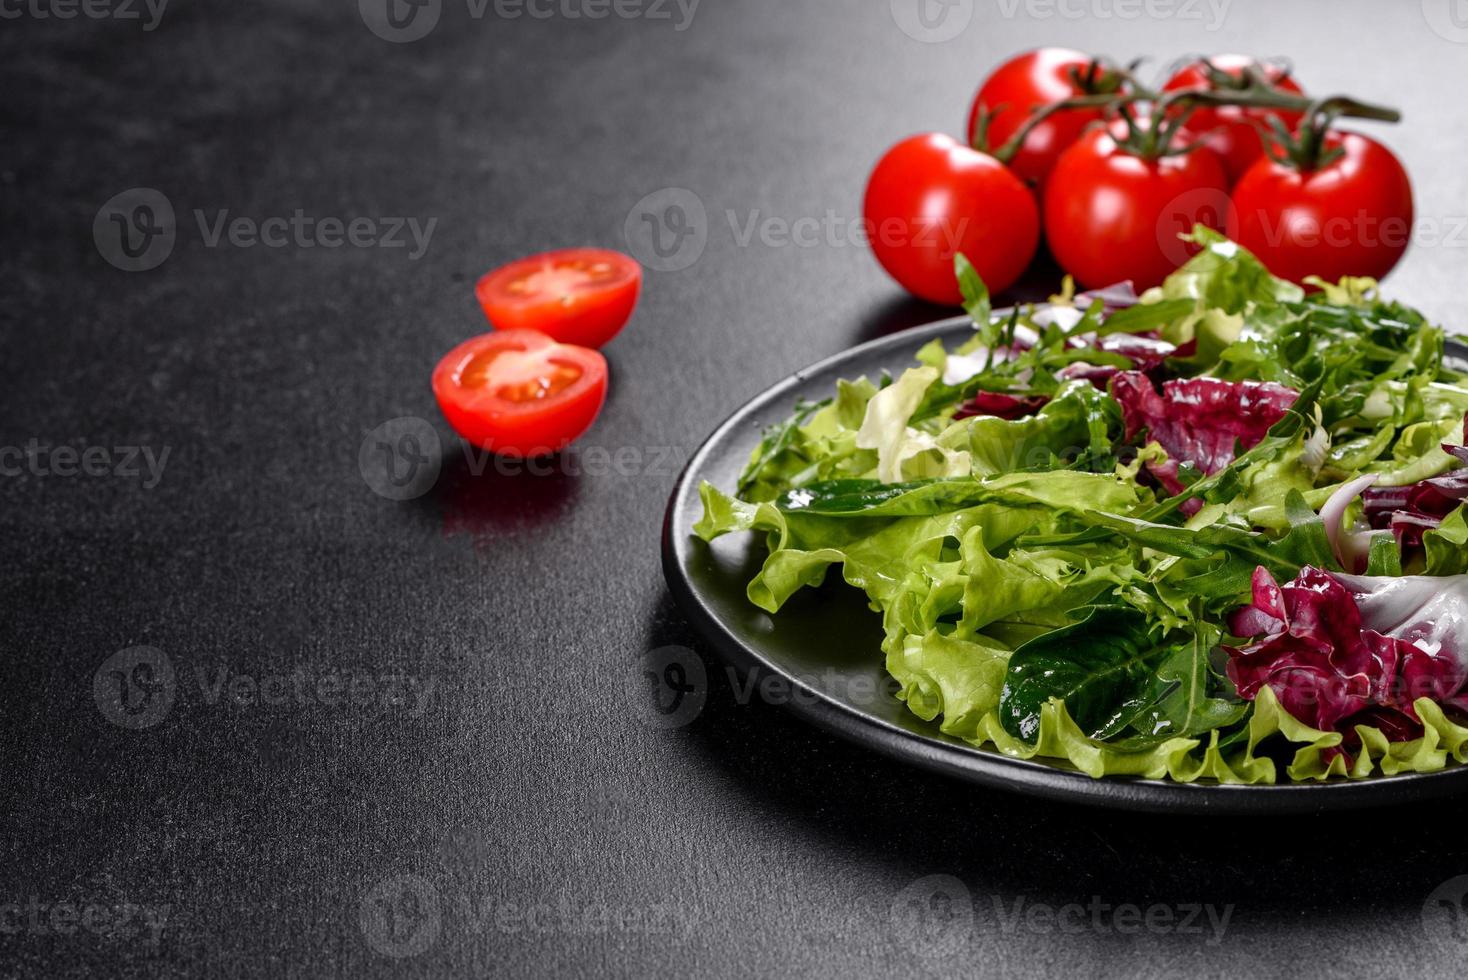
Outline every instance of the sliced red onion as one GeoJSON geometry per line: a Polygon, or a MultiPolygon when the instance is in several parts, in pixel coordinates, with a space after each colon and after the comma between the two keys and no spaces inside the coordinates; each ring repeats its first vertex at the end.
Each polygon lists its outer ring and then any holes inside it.
{"type": "Polygon", "coordinates": [[[1074,299],[1078,307],[1085,308],[1099,298],[1102,302],[1104,307],[1109,314],[1135,305],[1140,301],[1132,282],[1128,280],[1099,290],[1093,290],[1079,295],[1074,299]]]}
{"type": "Polygon", "coordinates": [[[1369,529],[1346,529],[1342,527],[1344,516],[1351,503],[1367,489],[1373,486],[1379,478],[1379,474],[1368,474],[1342,486],[1332,494],[1320,511],[1333,552],[1343,568],[1358,574],[1365,571],[1371,536],[1369,529]]]}
{"type": "MultiPolygon", "coordinates": [[[[985,348],[980,348],[970,353],[963,355],[951,354],[947,357],[942,380],[944,384],[952,386],[961,385],[982,373],[986,366],[990,362],[989,351],[985,348]]],[[[994,350],[992,363],[997,364],[1013,360],[1016,356],[1015,352],[1007,348],[994,350]]]]}
{"type": "Polygon", "coordinates": [[[1388,577],[1337,576],[1337,580],[1352,592],[1366,627],[1412,644],[1428,655],[1452,658],[1459,666],[1461,676],[1468,680],[1468,575],[1437,577],[1420,576],[1388,577]]]}

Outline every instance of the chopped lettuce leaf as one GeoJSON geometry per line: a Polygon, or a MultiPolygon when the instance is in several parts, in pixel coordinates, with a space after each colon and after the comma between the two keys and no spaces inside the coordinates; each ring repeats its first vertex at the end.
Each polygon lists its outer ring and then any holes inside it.
{"type": "Polygon", "coordinates": [[[840,382],[830,400],[797,406],[792,418],[768,429],[730,495],[705,483],[699,536],[756,533],[767,551],[747,598],[770,614],[833,574],[863,592],[883,627],[881,654],[907,708],[945,734],[1016,758],[1049,758],[1091,775],[1252,784],[1430,771],[1468,760],[1468,449],[1463,448],[1468,375],[1448,362],[1445,332],[1408,307],[1383,299],[1375,281],[1347,279],[1311,294],[1271,276],[1252,254],[1206,229],[1194,231],[1202,250],[1160,287],[1139,298],[1121,289],[1077,297],[1069,289],[1048,306],[994,312],[985,285],[961,256],[955,268],[976,333],[954,352],[930,342],[900,377],[840,382]],[[1339,541],[1361,543],[1343,559],[1339,541]],[[1345,559],[1369,574],[1346,575],[1345,559]]]}

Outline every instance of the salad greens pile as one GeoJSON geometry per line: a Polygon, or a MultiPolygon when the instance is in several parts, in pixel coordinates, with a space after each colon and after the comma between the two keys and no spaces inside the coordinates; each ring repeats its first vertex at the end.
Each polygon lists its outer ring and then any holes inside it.
{"type": "Polygon", "coordinates": [[[981,280],[962,257],[955,263],[975,335],[953,352],[934,341],[900,377],[842,381],[828,401],[798,405],[792,418],[768,431],[730,495],[705,482],[697,534],[708,540],[735,531],[763,532],[770,553],[747,591],[750,601],[774,614],[800,590],[820,586],[833,565],[881,616],[886,664],[910,710],[948,734],[1019,758],[1060,758],[1086,774],[1255,783],[1388,773],[1432,770],[1468,760],[1468,451],[1464,446],[1468,375],[1445,354],[1445,334],[1413,309],[1381,299],[1373,281],[1316,282],[1316,293],[1275,278],[1246,250],[1200,227],[1197,256],[1159,287],[1138,298],[1126,287],[996,313],[981,280]]]}

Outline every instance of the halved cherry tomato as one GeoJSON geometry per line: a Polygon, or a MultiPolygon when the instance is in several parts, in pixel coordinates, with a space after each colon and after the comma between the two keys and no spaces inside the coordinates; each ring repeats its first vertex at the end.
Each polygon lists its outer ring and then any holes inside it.
{"type": "Polygon", "coordinates": [[[582,347],[558,343],[540,332],[519,329],[497,331],[467,340],[444,357],[434,371],[432,385],[441,410],[452,427],[467,441],[505,457],[530,458],[553,454],[589,430],[605,402],[607,391],[607,364],[600,353],[582,347]]]}
{"type": "MultiPolygon", "coordinates": [[[[1199,107],[1189,117],[1185,127],[1192,139],[1200,139],[1222,158],[1231,184],[1236,182],[1253,163],[1265,155],[1259,128],[1273,115],[1291,130],[1299,123],[1302,114],[1285,110],[1262,109],[1237,106],[1199,107]]],[[[1200,59],[1179,69],[1164,86],[1165,91],[1208,91],[1214,88],[1206,65],[1200,59]]],[[[1245,68],[1257,62],[1244,55],[1226,54],[1209,58],[1208,62],[1221,72],[1237,79],[1243,78],[1245,68]]],[[[1285,68],[1275,64],[1260,63],[1265,78],[1273,86],[1295,95],[1302,95],[1302,90],[1285,68]]]]}
{"type": "Polygon", "coordinates": [[[599,348],[618,334],[629,320],[637,302],[642,282],[642,268],[635,260],[617,251],[585,248],[548,252],[521,259],[487,273],[476,285],[476,296],[495,329],[537,329],[558,342],[599,348]]]}

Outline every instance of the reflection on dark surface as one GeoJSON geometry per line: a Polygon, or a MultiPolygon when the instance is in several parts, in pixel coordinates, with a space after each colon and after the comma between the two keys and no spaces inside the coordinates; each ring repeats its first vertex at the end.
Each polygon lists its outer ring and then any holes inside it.
{"type": "Polygon", "coordinates": [[[579,492],[579,478],[561,455],[535,460],[517,460],[497,457],[458,443],[445,451],[441,474],[429,498],[439,511],[443,536],[467,534],[479,545],[504,532],[543,525],[568,513],[575,503],[579,492]]]}

